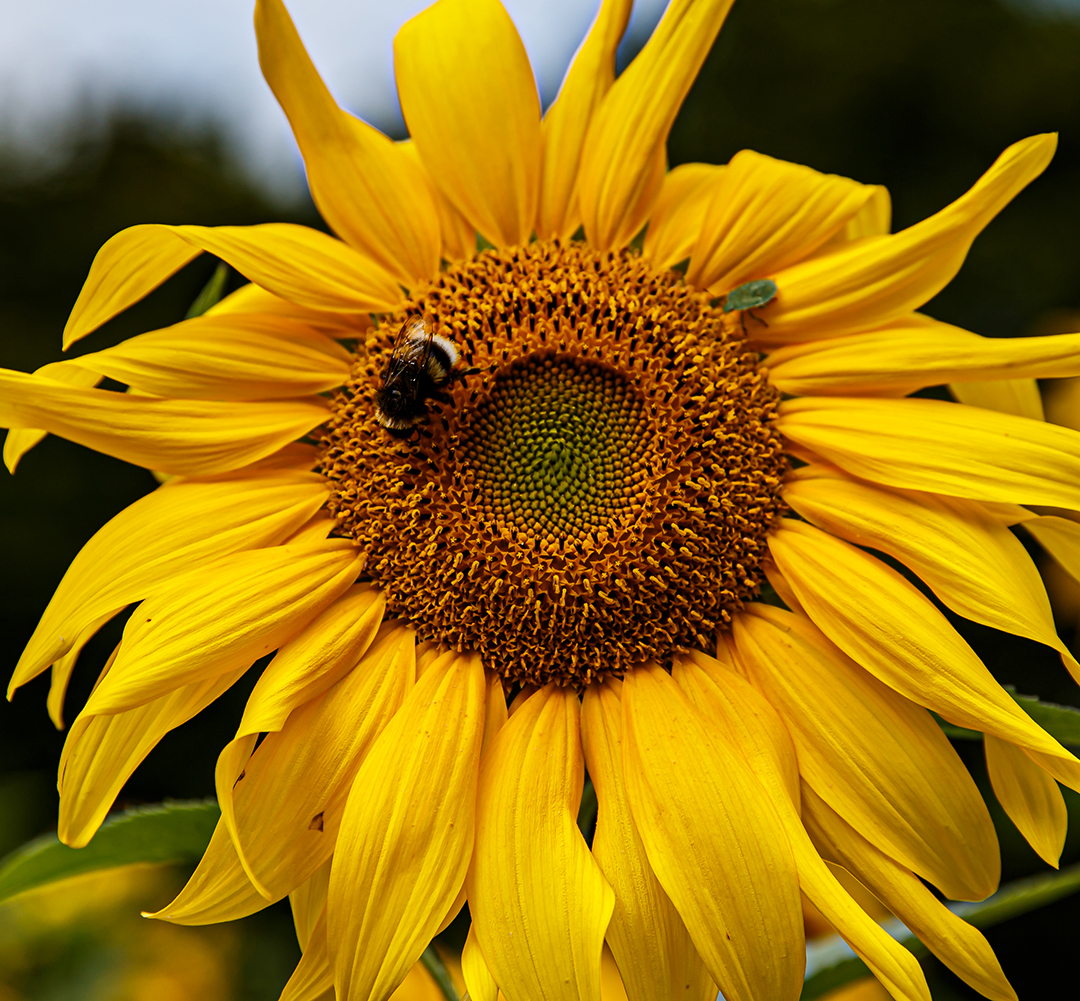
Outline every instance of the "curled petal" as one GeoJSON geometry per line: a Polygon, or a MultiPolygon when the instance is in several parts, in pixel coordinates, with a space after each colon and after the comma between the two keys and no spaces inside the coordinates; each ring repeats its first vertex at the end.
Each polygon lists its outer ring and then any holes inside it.
{"type": "Polygon", "coordinates": [[[800,262],[770,275],[781,290],[765,314],[769,326],[764,338],[771,344],[843,335],[881,326],[921,306],[948,283],[957,272],[976,236],[1012,198],[1046,168],[1056,148],[1056,134],[1037,135],[1010,146],[966,194],[934,215],[898,233],[860,240],[832,253],[800,262]]]}
{"type": "Polygon", "coordinates": [[[675,167],[666,174],[651,212],[642,252],[659,270],[667,269],[688,259],[701,231],[702,217],[711,200],[726,167],[702,163],[687,163],[675,167]]]}

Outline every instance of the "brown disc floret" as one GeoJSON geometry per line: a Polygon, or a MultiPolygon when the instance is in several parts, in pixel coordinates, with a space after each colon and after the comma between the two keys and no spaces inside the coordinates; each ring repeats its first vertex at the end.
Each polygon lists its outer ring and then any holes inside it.
{"type": "Polygon", "coordinates": [[[511,681],[581,685],[599,676],[617,676],[646,658],[662,660],[689,645],[711,649],[716,631],[758,588],[767,532],[782,510],[779,489],[786,462],[772,420],[778,395],[768,384],[735,316],[726,316],[672,272],[658,273],[631,252],[598,253],[583,245],[543,241],[503,251],[487,251],[444,272],[428,286],[414,291],[406,311],[385,321],[360,352],[350,380],[336,396],[323,434],[321,467],[333,490],[330,508],[342,533],[368,553],[367,574],[385,590],[390,611],[412,622],[421,637],[480,652],[486,664],[511,681]],[[397,329],[415,315],[457,344],[465,371],[432,400],[412,440],[395,440],[374,420],[373,399],[397,329]]]}

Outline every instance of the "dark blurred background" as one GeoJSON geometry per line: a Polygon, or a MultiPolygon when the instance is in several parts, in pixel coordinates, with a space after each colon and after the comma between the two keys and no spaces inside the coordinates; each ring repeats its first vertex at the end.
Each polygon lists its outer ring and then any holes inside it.
{"type": "MultiPolygon", "coordinates": [[[[931,315],[989,336],[1080,329],[1080,253],[1080,17],[1052,7],[984,0],[739,0],[672,132],[671,165],[694,160],[724,162],[744,147],[890,188],[896,230],[925,217],[961,194],[1009,143],[1036,132],[1060,131],[1060,149],[1051,167],[980,235],[959,277],[926,308],[931,315]]],[[[137,223],[247,224],[279,219],[320,225],[310,202],[277,202],[236,166],[214,128],[179,127],[166,116],[150,118],[120,109],[90,131],[72,122],[63,156],[46,169],[9,149],[0,154],[0,366],[28,371],[60,357],[60,332],[97,248],[119,229],[137,223]]],[[[155,485],[150,474],[52,437],[27,454],[14,478],[0,471],[0,560],[0,674],[6,678],[69,561],[100,524],[155,485]]],[[[46,677],[21,690],[13,704],[0,703],[0,855],[56,824],[55,769],[63,739],[46,718],[46,677]]],[[[211,795],[216,752],[232,735],[252,678],[162,743],[121,794],[121,805],[211,795]]],[[[1022,999],[1047,995],[1071,954],[1080,924],[1080,895],[992,929],[987,933],[1022,999]]],[[[286,907],[280,906],[229,931],[233,960],[229,996],[274,999],[297,954],[286,907]]],[[[1050,700],[1080,706],[1080,692],[1051,654],[1029,643],[959,623],[1000,680],[1050,700]]],[[[91,350],[180,319],[214,268],[203,258],[88,340],[91,350]]],[[[65,717],[73,718],[121,630],[115,622],[88,645],[75,675],[65,717]]],[[[1046,870],[989,797],[1001,835],[1005,880],[1046,870]]],[[[28,961],[9,990],[11,999],[67,997],[48,968],[28,961]]],[[[936,965],[928,968],[937,1001],[978,996],[936,965]]],[[[1064,862],[1080,860],[1080,803],[1068,792],[1074,822],[1064,862]]],[[[985,788],[980,744],[957,745],[985,788]]]]}

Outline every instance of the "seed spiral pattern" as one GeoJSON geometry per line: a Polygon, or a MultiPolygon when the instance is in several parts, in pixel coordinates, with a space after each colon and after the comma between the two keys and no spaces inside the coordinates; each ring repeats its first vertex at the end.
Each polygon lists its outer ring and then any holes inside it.
{"type": "Polygon", "coordinates": [[[414,624],[420,638],[478,652],[509,683],[581,685],[693,646],[710,651],[732,612],[758,592],[768,530],[783,511],[779,484],[788,465],[772,422],[778,401],[734,314],[725,316],[701,293],[629,252],[599,253],[579,243],[540,242],[481,254],[442,273],[360,345],[351,379],[337,394],[322,434],[321,470],[328,481],[338,530],[368,554],[366,573],[385,590],[390,611],[414,624]],[[373,400],[398,327],[411,316],[421,316],[458,345],[467,373],[444,388],[412,440],[393,440],[373,419],[373,400]]]}

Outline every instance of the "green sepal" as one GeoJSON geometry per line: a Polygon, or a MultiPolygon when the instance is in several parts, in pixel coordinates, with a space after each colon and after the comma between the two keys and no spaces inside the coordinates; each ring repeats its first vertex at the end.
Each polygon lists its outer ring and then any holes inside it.
{"type": "Polygon", "coordinates": [[[224,293],[229,272],[229,266],[224,262],[219,262],[211,277],[195,299],[185,315],[185,319],[192,319],[202,315],[221,300],[224,293]]]}

